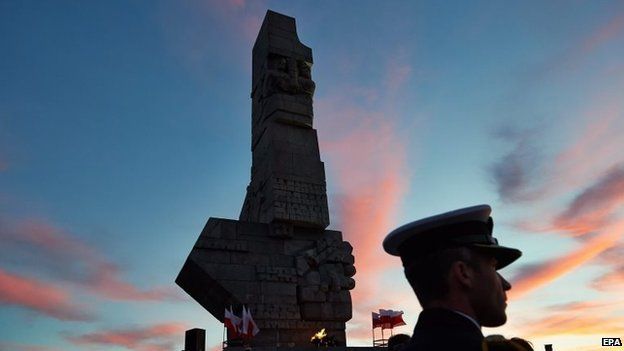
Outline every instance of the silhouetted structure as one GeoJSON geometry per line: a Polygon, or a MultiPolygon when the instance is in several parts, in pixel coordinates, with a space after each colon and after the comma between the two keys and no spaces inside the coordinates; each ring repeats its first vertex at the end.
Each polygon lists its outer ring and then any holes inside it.
{"type": "Polygon", "coordinates": [[[186,331],[185,334],[185,347],[184,351],[205,351],[205,329],[194,328],[186,331]]]}
{"type": "Polygon", "coordinates": [[[553,345],[551,344],[545,344],[544,347],[545,347],[545,351],[553,351],[553,345]]]}
{"type": "Polygon", "coordinates": [[[310,346],[310,337],[323,328],[340,345],[346,345],[345,324],[352,316],[350,289],[355,287],[352,245],[342,240],[341,231],[324,230],[329,224],[324,165],[320,158],[317,135],[313,125],[312,97],[316,86],[311,76],[312,50],[298,40],[294,19],[268,10],[253,49],[252,106],[252,132],[251,143],[252,157],[251,178],[239,220],[209,218],[175,282],[216,318],[223,322],[225,308],[231,305],[238,316],[244,304],[249,308],[261,332],[252,340],[253,346],[310,346]]]}

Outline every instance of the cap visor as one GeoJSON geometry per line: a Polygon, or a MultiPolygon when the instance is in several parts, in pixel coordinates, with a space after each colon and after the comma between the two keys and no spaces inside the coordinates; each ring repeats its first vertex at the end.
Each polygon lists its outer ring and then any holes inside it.
{"type": "Polygon", "coordinates": [[[523,255],[521,251],[517,249],[494,245],[473,244],[469,247],[474,247],[479,249],[479,251],[485,252],[491,255],[497,259],[497,265],[496,269],[501,269],[507,266],[516,260],[523,255]]]}

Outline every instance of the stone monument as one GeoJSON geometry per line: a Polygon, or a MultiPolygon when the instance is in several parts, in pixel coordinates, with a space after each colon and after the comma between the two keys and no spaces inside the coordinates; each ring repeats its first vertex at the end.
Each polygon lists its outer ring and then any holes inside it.
{"type": "MultiPolygon", "coordinates": [[[[345,324],[353,316],[350,291],[355,285],[355,268],[351,245],[342,239],[341,231],[326,230],[329,222],[324,165],[320,158],[317,135],[313,125],[312,97],[316,86],[311,76],[312,50],[298,40],[294,19],[268,10],[253,48],[252,105],[252,127],[251,148],[253,156],[250,181],[239,220],[209,218],[175,282],[222,323],[225,308],[233,306],[235,314],[239,315],[244,304],[250,310],[261,332],[252,339],[252,346],[280,347],[311,347],[310,338],[324,327],[328,336],[335,338],[338,347],[346,345],[345,324]]],[[[234,338],[228,334],[228,341],[234,338]]]]}

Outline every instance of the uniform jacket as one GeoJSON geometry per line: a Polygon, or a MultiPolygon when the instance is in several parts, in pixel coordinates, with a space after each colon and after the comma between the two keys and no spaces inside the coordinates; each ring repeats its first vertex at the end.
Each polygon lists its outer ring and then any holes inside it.
{"type": "Polygon", "coordinates": [[[467,318],[459,314],[447,309],[437,308],[423,310],[420,314],[410,342],[400,351],[481,351],[484,337],[480,329],[471,321],[467,318]]]}

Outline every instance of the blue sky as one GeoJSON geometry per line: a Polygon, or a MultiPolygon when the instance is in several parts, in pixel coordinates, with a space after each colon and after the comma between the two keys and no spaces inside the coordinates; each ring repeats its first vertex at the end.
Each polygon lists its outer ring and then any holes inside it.
{"type": "Polygon", "coordinates": [[[370,344],[370,311],[380,308],[404,309],[408,334],[420,311],[404,278],[398,260],[382,253],[380,241],[394,227],[418,218],[469,205],[488,203],[494,208],[495,234],[502,243],[523,249],[524,258],[502,272],[513,282],[508,325],[488,332],[529,338],[537,345],[553,342],[557,350],[596,349],[600,338],[624,331],[624,301],[616,293],[624,284],[622,205],[624,201],[624,98],[624,5],[616,1],[491,2],[241,1],[60,2],[0,1],[0,238],[0,324],[0,350],[165,350],[181,348],[185,327],[204,327],[210,347],[220,343],[222,326],[172,282],[208,217],[238,218],[250,172],[251,48],[267,8],[296,18],[300,40],[314,51],[315,123],[326,168],[331,222],[354,245],[357,269],[353,319],[348,325],[350,345],[370,344]]]}

